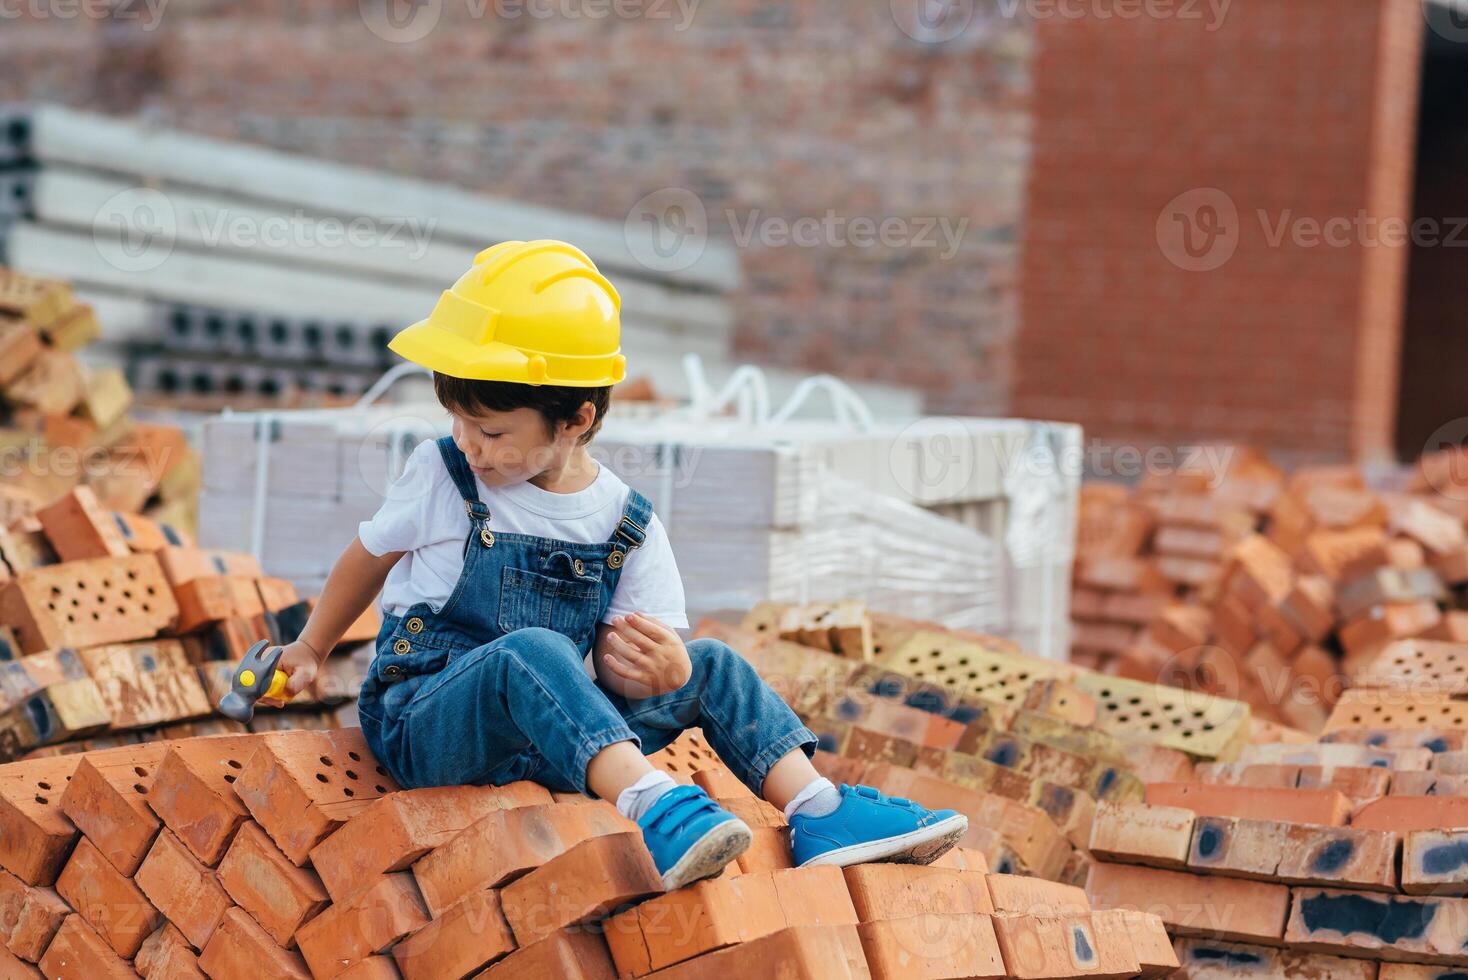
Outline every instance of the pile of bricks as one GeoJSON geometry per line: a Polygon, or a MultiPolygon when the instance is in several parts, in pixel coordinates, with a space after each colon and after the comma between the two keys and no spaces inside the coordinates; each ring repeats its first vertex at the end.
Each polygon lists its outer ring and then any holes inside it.
{"type": "Polygon", "coordinates": [[[1178,965],[1158,917],[1125,910],[1093,911],[1083,890],[1042,880],[990,873],[983,853],[957,847],[932,864],[791,868],[784,815],[742,786],[692,730],[650,760],[682,783],[697,783],[755,828],[756,843],[717,877],[666,894],[637,827],[606,801],[548,791],[537,783],[400,790],[373,759],[357,729],[200,737],[12,763],[0,770],[0,970],[5,976],[79,980],[114,978],[335,978],[612,980],[747,977],[827,978],[1165,976],[1178,965]]]}
{"type": "MultiPolygon", "coordinates": [[[[265,576],[252,556],[194,548],[184,533],[145,517],[106,509],[91,486],[79,485],[0,531],[0,761],[184,735],[247,731],[244,725],[216,716],[216,706],[229,687],[236,664],[255,640],[294,640],[309,613],[310,601],[301,599],[289,582],[265,576]]],[[[312,686],[298,697],[299,705],[318,706],[316,711],[263,712],[250,725],[255,732],[276,726],[321,727],[355,723],[354,700],[371,653],[370,646],[355,656],[330,656],[312,686]]],[[[373,640],[378,624],[374,610],[350,630],[345,644],[373,640]]]]}
{"type": "Polygon", "coordinates": [[[1265,719],[1318,734],[1343,688],[1394,641],[1417,637],[1438,640],[1468,640],[1462,588],[1468,581],[1468,493],[1459,493],[1456,478],[1466,460],[1456,452],[1427,457],[1412,474],[1394,476],[1396,489],[1371,489],[1354,467],[1304,469],[1287,477],[1257,453],[1238,448],[1219,479],[1190,472],[1145,480],[1133,491],[1110,484],[1089,484],[1083,490],[1073,606],[1075,663],[1108,673],[1242,699],[1265,719]]]}
{"type": "Polygon", "coordinates": [[[1276,728],[1259,729],[1245,704],[1117,678],[1029,656],[1000,640],[882,614],[870,614],[862,628],[871,642],[846,644],[851,653],[830,652],[841,645],[810,632],[808,613],[767,602],[744,615],[738,625],[711,619],[698,624],[697,635],[721,638],[743,654],[821,739],[816,765],[833,780],[872,785],[885,792],[964,812],[972,818],[964,845],[985,852],[996,870],[1082,885],[1092,860],[1088,850],[1095,810],[1102,803],[1141,802],[1147,783],[1191,779],[1197,761],[1231,757],[1256,738],[1276,738],[1276,728]]]}
{"type": "Polygon", "coordinates": [[[6,458],[0,492],[0,527],[6,526],[79,485],[89,485],[108,510],[147,515],[159,523],[187,530],[194,526],[199,479],[198,464],[178,428],[135,422],[129,414],[133,394],[122,371],[116,368],[89,369],[77,360],[76,352],[99,336],[98,322],[90,306],[76,302],[68,284],[0,269],[0,450],[6,458]]]}

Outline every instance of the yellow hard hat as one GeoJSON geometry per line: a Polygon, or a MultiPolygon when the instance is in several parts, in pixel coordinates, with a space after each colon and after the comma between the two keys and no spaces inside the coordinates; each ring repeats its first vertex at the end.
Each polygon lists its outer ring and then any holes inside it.
{"type": "Polygon", "coordinates": [[[398,332],[388,348],[411,362],[456,378],[579,387],[599,387],[617,384],[625,378],[625,358],[620,352],[620,296],[583,251],[561,241],[504,242],[478,253],[471,268],[440,299],[429,317],[398,332]]]}

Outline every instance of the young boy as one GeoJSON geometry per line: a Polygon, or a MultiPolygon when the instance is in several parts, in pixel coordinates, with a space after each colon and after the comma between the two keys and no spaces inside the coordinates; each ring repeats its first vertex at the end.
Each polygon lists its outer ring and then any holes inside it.
{"type": "Polygon", "coordinates": [[[639,826],[667,890],[716,874],[751,844],[750,828],[696,786],[679,785],[644,759],[695,726],[740,781],[787,814],[795,864],[850,864],[869,861],[931,862],[967,830],[967,818],[951,810],[932,811],[865,786],[833,785],[811,766],[817,738],[732,647],[712,637],[683,642],[675,628],[686,628],[683,590],[666,533],[647,500],[587,454],[616,384],[624,378],[617,292],[582,252],[562,242],[506,242],[483,251],[427,318],[396,335],[390,348],[433,371],[436,396],[452,416],[452,436],[418,446],[383,505],[339,558],[299,639],[285,648],[279,667],[291,676],[280,704],[305,687],[344,631],[381,592],[384,620],[358,706],[364,738],[401,787],[504,783],[523,779],[608,800],[639,826]]]}

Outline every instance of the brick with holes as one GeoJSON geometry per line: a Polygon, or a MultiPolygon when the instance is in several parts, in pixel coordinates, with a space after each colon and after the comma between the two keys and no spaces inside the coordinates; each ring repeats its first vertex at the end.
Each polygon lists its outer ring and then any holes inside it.
{"type": "Polygon", "coordinates": [[[212,867],[218,864],[239,826],[249,819],[249,813],[232,788],[262,736],[246,734],[209,736],[178,741],[168,748],[158,766],[146,800],[160,819],[199,860],[212,867]]]}
{"type": "Polygon", "coordinates": [[[324,731],[292,731],[263,734],[233,788],[257,822],[296,865],[306,864],[310,850],[376,799],[399,788],[372,755],[359,728],[324,731]]]}
{"type": "Polygon", "coordinates": [[[404,872],[394,872],[383,876],[371,887],[346,904],[329,906],[297,930],[296,938],[299,949],[314,976],[320,980],[336,976],[358,960],[387,949],[399,940],[427,925],[429,920],[411,876],[404,872]]]}
{"type": "Polygon", "coordinates": [[[162,825],[144,799],[157,767],[171,743],[160,741],[91,752],[82,756],[70,781],[61,795],[61,807],[74,824],[104,855],[121,874],[132,876],[143,859],[162,825]]]}
{"type": "Polygon", "coordinates": [[[129,964],[112,950],[97,932],[84,922],[80,915],[71,915],[66,917],[38,964],[48,980],[125,980],[138,976],[129,964]]]}
{"type": "Polygon", "coordinates": [[[56,891],[121,956],[131,958],[144,940],[163,920],[163,916],[134,880],[118,872],[89,840],[83,838],[78,843],[56,883],[56,891]]]}
{"type": "Polygon", "coordinates": [[[693,784],[692,776],[695,771],[724,764],[709,746],[698,729],[687,729],[676,739],[663,749],[648,756],[648,760],[654,767],[665,771],[681,784],[693,784]]]}
{"type": "Polygon", "coordinates": [[[0,620],[10,624],[26,654],[63,647],[82,647],[149,638],[170,625],[179,612],[156,559],[151,554],[136,554],[125,557],[88,559],[28,570],[17,575],[0,593],[0,620]]]}
{"type": "Polygon", "coordinates": [[[188,939],[197,949],[206,945],[224,914],[234,904],[220,882],[218,873],[195,858],[170,830],[162,830],[136,873],[134,880],[151,901],[188,939]]]}
{"type": "Polygon", "coordinates": [[[406,869],[421,857],[491,812],[552,802],[549,790],[536,782],[520,781],[503,786],[463,786],[426,788],[395,792],[377,799],[311,850],[309,858],[334,902],[344,902],[386,872],[406,869]]]}
{"type": "Polygon", "coordinates": [[[661,878],[639,833],[621,833],[589,838],[501,889],[503,911],[519,945],[529,944],[560,928],[604,916],[614,908],[663,892],[661,878]]]}
{"type": "Polygon", "coordinates": [[[544,864],[583,840],[606,834],[636,832],[636,825],[605,801],[588,801],[576,804],[533,805],[491,812],[456,836],[416,861],[411,868],[429,910],[436,916],[467,895],[486,887],[499,887],[544,864]]]}
{"type": "Polygon", "coordinates": [[[79,833],[62,809],[61,796],[80,759],[74,755],[21,761],[0,767],[0,866],[28,884],[35,885],[54,883],[79,833]]]}
{"type": "Polygon", "coordinates": [[[330,902],[329,896],[316,872],[308,867],[299,867],[286,858],[255,822],[249,820],[240,827],[218,868],[220,883],[233,901],[250,913],[278,945],[288,948],[293,946],[296,931],[330,902]]]}
{"type": "Polygon", "coordinates": [[[312,976],[299,953],[283,949],[272,942],[268,934],[247,914],[236,907],[227,911],[199,958],[199,967],[213,980],[258,980],[262,977],[280,978],[284,980],[311,980],[312,976]]]}

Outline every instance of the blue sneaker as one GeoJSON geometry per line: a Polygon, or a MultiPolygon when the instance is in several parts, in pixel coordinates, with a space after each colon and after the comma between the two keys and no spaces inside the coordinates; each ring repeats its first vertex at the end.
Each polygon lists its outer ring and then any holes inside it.
{"type": "Polygon", "coordinates": [[[752,842],[752,832],[744,822],[720,806],[700,786],[680,785],[662,794],[636,823],[642,830],[646,845],[662,878],[665,890],[671,891],[698,880],[718,875],[726,865],[745,851],[752,842]]]}
{"type": "Polygon", "coordinates": [[[792,854],[797,867],[827,864],[841,866],[871,862],[928,864],[950,849],[968,830],[968,817],[951,809],[931,811],[908,799],[885,796],[871,786],[839,784],[842,801],[833,812],[817,818],[796,813],[790,820],[792,854]]]}

